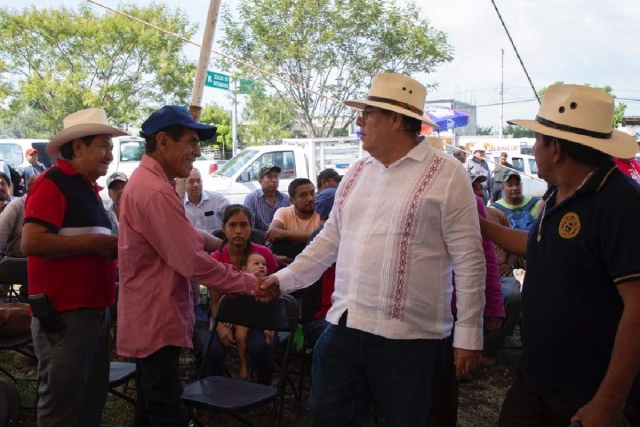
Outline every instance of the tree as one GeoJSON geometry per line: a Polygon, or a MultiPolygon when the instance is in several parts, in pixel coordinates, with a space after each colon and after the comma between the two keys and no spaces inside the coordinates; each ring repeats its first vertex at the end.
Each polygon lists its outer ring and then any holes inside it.
{"type": "Polygon", "coordinates": [[[276,78],[243,68],[238,69],[240,76],[262,81],[271,92],[289,101],[295,109],[295,119],[307,136],[330,136],[334,128],[347,129],[355,116],[351,110],[339,101],[364,96],[372,78],[377,73],[388,71],[410,75],[419,72],[431,73],[438,65],[452,60],[452,50],[444,33],[433,28],[427,20],[420,18],[419,9],[414,2],[390,3],[383,0],[240,0],[237,16],[232,16],[228,8],[223,11],[222,18],[226,33],[221,42],[226,53],[297,84],[284,83],[276,78]],[[302,88],[310,88],[334,98],[327,99],[302,88]]]}
{"type": "Polygon", "coordinates": [[[491,126],[486,127],[478,126],[477,125],[476,135],[492,135],[494,134],[493,127],[491,126]]]}
{"type": "MultiPolygon", "coordinates": [[[[84,5],[76,11],[65,8],[47,9],[26,8],[20,11],[0,9],[0,99],[5,106],[2,116],[4,124],[10,128],[13,117],[33,112],[38,120],[38,127],[46,130],[49,136],[61,129],[63,117],[78,110],[91,107],[103,108],[114,125],[124,127],[139,122],[157,106],[170,103],[186,104],[192,87],[195,66],[187,60],[182,51],[184,42],[115,14],[97,14],[91,7],[84,5]]],[[[127,5],[121,7],[125,12],[146,21],[189,38],[196,32],[183,13],[157,4],[146,7],[127,5]]]]}
{"type": "Polygon", "coordinates": [[[283,96],[277,95],[261,95],[257,93],[252,93],[243,113],[244,123],[241,127],[243,138],[243,142],[247,145],[260,145],[277,139],[293,137],[294,134],[292,130],[294,123],[294,108],[290,100],[283,96]]]}
{"type": "Polygon", "coordinates": [[[215,104],[206,106],[201,110],[200,122],[217,126],[217,132],[215,138],[201,142],[201,146],[205,147],[210,146],[216,146],[222,151],[231,152],[233,144],[232,135],[232,112],[221,107],[215,104]]]}
{"type": "MultiPolygon", "coordinates": [[[[612,124],[614,129],[620,125],[624,124],[624,118],[627,105],[621,102],[616,102],[612,124]]],[[[592,87],[599,89],[604,91],[610,95],[615,99],[617,97],[612,93],[613,89],[610,85],[600,86],[594,86],[590,84],[584,84],[585,86],[592,87]]],[[[543,98],[547,91],[548,87],[545,87],[538,91],[540,98],[543,98]]],[[[564,84],[564,81],[558,81],[553,84],[564,84]]]]}
{"type": "Polygon", "coordinates": [[[510,135],[514,138],[532,138],[535,136],[533,131],[526,129],[516,125],[506,125],[503,131],[504,135],[510,135]]]}

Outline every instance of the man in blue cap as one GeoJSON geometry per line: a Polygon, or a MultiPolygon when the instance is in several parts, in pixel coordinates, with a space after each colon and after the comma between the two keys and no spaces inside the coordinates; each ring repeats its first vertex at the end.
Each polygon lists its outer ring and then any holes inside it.
{"type": "Polygon", "coordinates": [[[120,295],[118,303],[118,352],[121,356],[135,358],[137,399],[134,426],[159,425],[188,426],[181,400],[182,388],[179,372],[179,357],[181,348],[192,348],[192,333],[195,321],[190,279],[223,293],[248,293],[266,301],[278,293],[277,287],[268,295],[259,288],[258,279],[252,274],[243,273],[212,259],[203,249],[214,250],[219,243],[218,239],[197,230],[190,224],[185,214],[183,204],[174,189],[174,179],[188,177],[195,161],[200,154],[199,141],[209,139],[215,135],[216,127],[196,122],[184,107],[166,106],[155,112],[143,123],[141,135],[146,141],[144,154],[139,167],[135,170],[123,192],[120,211],[119,248],[120,270],[120,295]]]}

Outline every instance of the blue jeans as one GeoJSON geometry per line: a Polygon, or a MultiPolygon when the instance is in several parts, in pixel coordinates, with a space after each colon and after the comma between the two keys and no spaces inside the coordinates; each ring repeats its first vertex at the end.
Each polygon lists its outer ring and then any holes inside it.
{"type": "Polygon", "coordinates": [[[317,319],[307,324],[303,324],[303,332],[305,340],[314,347],[321,335],[330,323],[324,318],[317,319]]]}
{"type": "Polygon", "coordinates": [[[389,339],[354,329],[330,324],[321,336],[314,349],[310,409],[314,427],[361,426],[370,400],[374,400],[387,427],[424,426],[431,404],[438,372],[441,368],[445,345],[444,340],[399,340],[389,339]]]}
{"type": "Polygon", "coordinates": [[[202,361],[204,350],[208,338],[210,322],[209,324],[209,318],[206,313],[202,310],[200,306],[194,306],[195,323],[192,335],[193,349],[195,360],[195,364],[194,371],[192,375],[192,380],[196,379],[202,361]]]}
{"type": "Polygon", "coordinates": [[[512,333],[519,320],[521,311],[521,288],[520,283],[513,275],[501,277],[501,288],[504,302],[505,314],[505,318],[502,327],[495,336],[486,338],[485,345],[486,351],[490,353],[496,353],[499,348],[503,347],[505,341],[512,333]]]}

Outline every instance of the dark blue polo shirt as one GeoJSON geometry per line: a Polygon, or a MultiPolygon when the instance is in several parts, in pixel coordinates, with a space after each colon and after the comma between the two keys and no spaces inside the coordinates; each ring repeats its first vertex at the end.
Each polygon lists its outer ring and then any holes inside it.
{"type": "MultiPolygon", "coordinates": [[[[555,206],[555,193],[548,201],[541,231],[541,241],[536,240],[541,220],[537,220],[529,235],[527,246],[527,267],[522,296],[523,305],[524,343],[522,369],[526,382],[549,391],[568,392],[592,396],[604,378],[610,361],[617,328],[623,309],[622,300],[617,290],[617,285],[631,281],[640,281],[640,187],[610,162],[598,169],[587,183],[571,197],[555,206]]],[[[640,392],[637,378],[632,392],[640,392]]],[[[554,191],[552,186],[545,199],[554,191]]]]}

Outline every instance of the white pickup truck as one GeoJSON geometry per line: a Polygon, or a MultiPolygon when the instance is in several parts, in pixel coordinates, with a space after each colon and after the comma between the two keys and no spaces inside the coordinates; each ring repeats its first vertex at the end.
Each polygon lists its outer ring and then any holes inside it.
{"type": "MultiPolygon", "coordinates": [[[[521,173],[522,183],[522,193],[525,195],[535,197],[542,197],[545,193],[547,189],[547,182],[541,179],[537,175],[538,171],[534,156],[521,154],[514,154],[509,156],[508,161],[513,167],[516,170],[521,173]]],[[[492,173],[493,172],[495,164],[499,162],[500,152],[496,153],[492,153],[487,160],[489,160],[489,167],[492,173]]]]}
{"type": "Polygon", "coordinates": [[[324,138],[320,139],[286,139],[282,140],[283,145],[250,146],[243,150],[231,159],[215,173],[209,176],[203,176],[203,188],[209,191],[215,191],[227,197],[231,203],[243,203],[246,195],[260,188],[258,180],[258,172],[264,165],[273,165],[281,168],[279,190],[286,194],[289,183],[296,178],[308,178],[315,183],[317,175],[321,170],[331,167],[343,174],[355,161],[363,156],[363,152],[360,141],[355,138],[324,138]]]}

